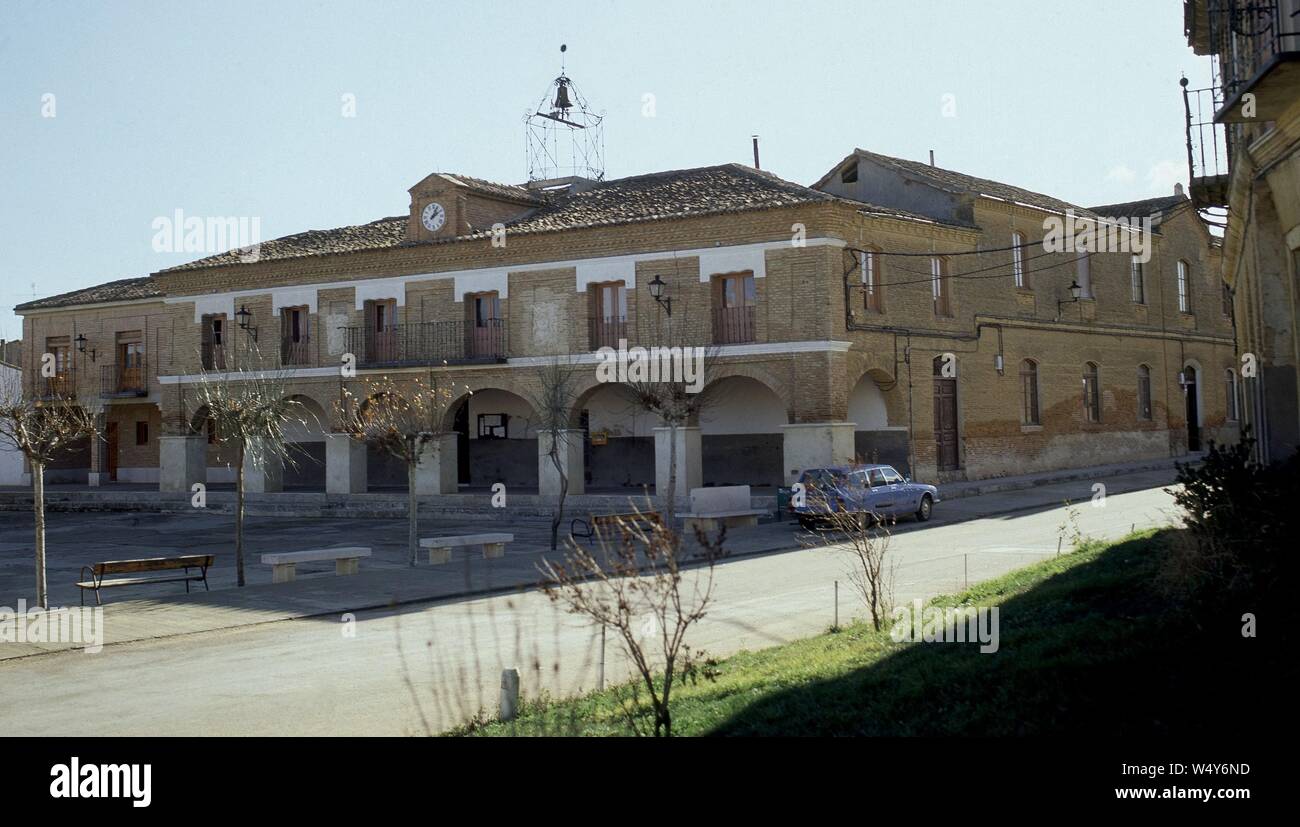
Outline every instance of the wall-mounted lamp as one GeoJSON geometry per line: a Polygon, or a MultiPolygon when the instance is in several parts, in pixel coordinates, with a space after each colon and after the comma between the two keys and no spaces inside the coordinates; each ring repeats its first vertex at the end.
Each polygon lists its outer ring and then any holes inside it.
{"type": "MultiPolygon", "coordinates": [[[[78,352],[82,354],[87,354],[87,339],[83,334],[79,334],[74,341],[75,341],[78,352]]],[[[89,352],[89,355],[92,362],[96,361],[97,353],[97,349],[91,348],[89,352]]]]}
{"type": "Polygon", "coordinates": [[[1003,375],[1005,371],[1004,356],[1001,352],[995,355],[995,369],[999,375],[1003,375]]]}
{"type": "Polygon", "coordinates": [[[1072,298],[1068,300],[1058,300],[1058,320],[1060,317],[1061,309],[1064,304],[1073,303],[1077,303],[1081,297],[1082,289],[1075,279],[1072,281],[1068,288],[1072,298]]]}
{"type": "Polygon", "coordinates": [[[238,325],[240,329],[245,331],[256,343],[257,339],[257,328],[251,325],[252,314],[245,305],[241,305],[239,310],[235,314],[238,320],[238,325]]]}
{"type": "Polygon", "coordinates": [[[671,317],[671,298],[663,296],[666,284],[659,275],[655,275],[653,279],[649,282],[647,286],[652,297],[655,301],[663,307],[667,316],[671,317]]]}

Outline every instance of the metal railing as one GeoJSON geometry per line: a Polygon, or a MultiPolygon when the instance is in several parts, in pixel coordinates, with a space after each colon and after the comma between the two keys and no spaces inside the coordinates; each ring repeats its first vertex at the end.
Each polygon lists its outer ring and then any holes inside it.
{"type": "Polygon", "coordinates": [[[1300,19],[1289,13],[1284,17],[1277,0],[1207,0],[1211,46],[1221,59],[1222,80],[1225,97],[1230,99],[1248,86],[1281,54],[1300,51],[1300,19]]]}
{"type": "Polygon", "coordinates": [[[756,342],[756,308],[751,306],[713,308],[713,331],[715,344],[729,344],[756,342]]]}
{"type": "Polygon", "coordinates": [[[344,327],[346,351],[355,355],[359,367],[381,367],[405,365],[426,365],[504,361],[507,354],[507,324],[505,319],[491,319],[484,322],[428,322],[394,325],[381,330],[364,327],[344,327]]]}
{"type": "Polygon", "coordinates": [[[145,362],[126,365],[109,364],[100,366],[100,396],[106,398],[119,397],[146,396],[148,391],[148,377],[145,362]]]}
{"type": "Polygon", "coordinates": [[[1223,105],[1222,89],[1215,87],[1190,90],[1182,79],[1185,112],[1186,146],[1192,200],[1200,207],[1225,205],[1227,182],[1230,172],[1230,156],[1236,125],[1215,123],[1215,115],[1223,105]]]}
{"type": "Polygon", "coordinates": [[[69,370],[51,377],[42,377],[38,386],[40,390],[40,398],[45,399],[54,399],[61,398],[68,399],[74,397],[76,392],[76,377],[74,371],[69,370]]]}
{"type": "Polygon", "coordinates": [[[311,364],[310,340],[305,336],[296,341],[287,336],[281,339],[280,348],[280,365],[285,366],[301,366],[311,364]]]}
{"type": "Polygon", "coordinates": [[[618,349],[619,341],[627,339],[627,323],[626,316],[606,316],[589,317],[589,344],[592,350],[597,350],[603,347],[618,349]]]}

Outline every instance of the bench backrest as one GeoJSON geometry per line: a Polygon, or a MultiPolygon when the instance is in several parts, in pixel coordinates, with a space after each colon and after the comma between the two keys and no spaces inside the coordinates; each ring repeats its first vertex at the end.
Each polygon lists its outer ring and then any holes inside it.
{"type": "Polygon", "coordinates": [[[689,497],[690,501],[690,509],[692,513],[710,513],[748,510],[752,509],[750,487],[746,485],[740,486],[726,486],[706,487],[691,489],[689,497]]]}
{"type": "Polygon", "coordinates": [[[101,562],[93,565],[95,575],[136,573],[185,568],[204,568],[212,566],[214,555],[187,555],[178,557],[162,558],[149,558],[101,562]]]}
{"type": "Polygon", "coordinates": [[[631,524],[646,523],[661,524],[661,517],[658,511],[646,511],[638,513],[631,512],[627,513],[593,515],[592,519],[593,525],[613,525],[622,522],[631,524]]]}

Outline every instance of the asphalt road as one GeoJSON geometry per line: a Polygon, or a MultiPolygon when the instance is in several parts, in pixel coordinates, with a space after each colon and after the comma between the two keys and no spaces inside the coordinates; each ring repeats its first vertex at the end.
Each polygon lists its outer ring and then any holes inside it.
{"type": "MultiPolygon", "coordinates": [[[[594,687],[599,667],[599,635],[592,626],[559,610],[542,594],[528,593],[490,598],[412,605],[345,618],[309,618],[112,646],[96,654],[65,652],[0,662],[0,735],[325,735],[403,735],[441,731],[482,709],[495,712],[501,668],[519,667],[526,694],[565,695],[594,687]]],[[[846,562],[841,553],[817,548],[733,560],[717,567],[713,602],[707,618],[690,634],[690,644],[715,656],[768,646],[823,631],[833,623],[837,579],[841,622],[863,611],[846,577],[846,562]]],[[[1068,516],[1061,506],[957,523],[908,526],[893,538],[891,551],[897,558],[896,598],[901,601],[943,593],[1054,554],[1068,516]]],[[[1136,527],[1171,523],[1175,519],[1171,496],[1157,488],[1107,496],[1104,507],[1075,506],[1078,527],[1090,537],[1115,538],[1136,527]]],[[[612,682],[628,674],[626,659],[611,638],[606,648],[605,676],[612,682]]]]}

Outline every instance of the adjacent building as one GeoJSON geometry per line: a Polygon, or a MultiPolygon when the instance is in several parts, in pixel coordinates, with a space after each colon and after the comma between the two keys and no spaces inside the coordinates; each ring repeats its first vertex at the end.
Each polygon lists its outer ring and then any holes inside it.
{"type": "Polygon", "coordinates": [[[442,494],[505,483],[517,490],[547,490],[550,463],[541,461],[533,399],[540,365],[558,356],[585,366],[568,422],[579,448],[568,456],[572,493],[634,490],[666,483],[668,459],[676,452],[680,489],[715,484],[784,485],[806,468],[864,460],[891,462],[918,479],[948,481],[1183,455],[1213,439],[1235,439],[1240,409],[1232,320],[1219,277],[1221,248],[1184,195],[1089,209],[1017,187],[857,149],[808,187],[738,163],[599,181],[575,178],[506,186],[452,173],[434,173],[410,187],[407,212],[359,226],[304,232],[153,273],[23,304],[25,377],[33,394],[74,393],[99,412],[104,436],[54,471],[68,481],[157,483],[165,491],[230,480],[232,472],[194,391],[202,376],[273,364],[314,421],[291,435],[305,461],[251,475],[255,490],[312,489],[344,494],[406,485],[399,468],[338,432],[335,402],[368,375],[442,375],[457,388],[444,439],[419,481],[423,493],[442,494]],[[675,436],[635,405],[626,386],[596,380],[596,351],[625,344],[705,346],[714,403],[675,436]],[[1065,219],[1151,219],[1150,255],[1046,249],[1047,226],[1065,219]]]}
{"type": "Polygon", "coordinates": [[[1193,203],[1201,209],[1226,208],[1220,272],[1232,300],[1243,396],[1241,417],[1259,439],[1256,451],[1264,461],[1286,460],[1300,447],[1300,331],[1297,327],[1297,280],[1300,276],[1300,105],[1300,0],[1188,0],[1185,4],[1185,31],[1195,53],[1211,58],[1214,82],[1210,88],[1193,90],[1183,81],[1187,118],[1187,147],[1193,203]]]}

